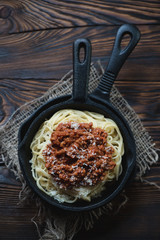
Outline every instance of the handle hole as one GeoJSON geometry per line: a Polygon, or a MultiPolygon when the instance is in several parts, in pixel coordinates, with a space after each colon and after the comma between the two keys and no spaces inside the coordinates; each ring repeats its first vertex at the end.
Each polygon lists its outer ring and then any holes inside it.
{"type": "Polygon", "coordinates": [[[81,43],[79,47],[79,61],[80,63],[84,63],[86,58],[86,47],[84,43],[81,43]]]}
{"type": "Polygon", "coordinates": [[[129,33],[125,33],[122,37],[120,47],[120,51],[123,52],[126,50],[130,43],[131,39],[131,35],[129,33]]]}

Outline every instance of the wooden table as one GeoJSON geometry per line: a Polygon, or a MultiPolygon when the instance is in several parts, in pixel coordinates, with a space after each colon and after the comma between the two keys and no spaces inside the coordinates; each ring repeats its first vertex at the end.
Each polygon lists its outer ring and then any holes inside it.
{"type": "MultiPolygon", "coordinates": [[[[79,1],[41,0],[0,0],[0,7],[0,118],[1,124],[4,124],[14,111],[23,104],[40,96],[50,87],[59,81],[63,75],[67,73],[72,67],[72,44],[74,40],[80,37],[90,38],[92,45],[92,61],[95,63],[99,58],[105,67],[111,53],[113,43],[118,26],[124,23],[131,23],[137,25],[141,33],[141,39],[138,45],[125,64],[118,77],[116,85],[124,97],[134,109],[141,119],[144,125],[154,140],[157,148],[160,148],[160,143],[159,139],[160,131],[160,0],[154,0],[138,1],[128,0],[117,1],[93,0],[87,1],[83,0],[79,1]]],[[[106,239],[141,240],[160,240],[160,192],[155,187],[144,184],[135,181],[127,190],[129,200],[125,207],[116,216],[112,217],[103,216],[96,223],[94,228],[86,233],[84,229],[73,239],[77,240],[84,239],[102,240],[106,239]]],[[[0,164],[0,239],[21,239],[25,240],[38,239],[37,231],[31,219],[36,212],[35,206],[31,205],[22,207],[17,205],[19,192],[21,188],[14,175],[9,172],[1,161],[0,164]]],[[[152,167],[151,171],[147,174],[146,179],[155,182],[160,185],[160,163],[152,167]]]]}

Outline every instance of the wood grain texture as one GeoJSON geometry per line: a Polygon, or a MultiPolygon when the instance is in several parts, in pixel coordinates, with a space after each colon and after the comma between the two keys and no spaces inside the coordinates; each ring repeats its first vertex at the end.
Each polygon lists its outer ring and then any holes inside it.
{"type": "Polygon", "coordinates": [[[100,1],[95,0],[89,1],[82,0],[80,1],[62,0],[64,1],[54,0],[0,0],[0,34],[22,32],[40,30],[45,29],[84,26],[103,25],[118,25],[122,24],[126,22],[136,24],[160,24],[160,4],[159,0],[152,1],[152,0],[143,1],[137,0],[136,2],[133,0],[129,1],[125,0],[119,1],[106,1],[104,0],[100,1]]]}
{"type": "MultiPolygon", "coordinates": [[[[117,27],[103,27],[98,27],[71,28],[67,29],[55,30],[19,34],[19,35],[4,36],[0,38],[0,79],[59,79],[72,68],[72,42],[78,38],[90,38],[92,45],[92,61],[95,62],[100,60],[106,65],[110,56],[117,30],[117,27]]],[[[142,34],[140,42],[127,61],[121,72],[121,77],[125,80],[129,75],[132,80],[137,80],[145,81],[149,76],[152,80],[157,81],[159,80],[159,65],[160,51],[159,47],[160,29],[160,25],[156,26],[140,26],[139,28],[142,34]]]]}
{"type": "MultiPolygon", "coordinates": [[[[122,208],[119,214],[115,216],[108,217],[104,215],[96,223],[94,229],[86,232],[83,228],[73,240],[88,239],[98,240],[101,239],[111,239],[115,240],[120,239],[140,240],[145,239],[152,240],[150,239],[159,240],[160,235],[159,230],[159,210],[158,212],[159,204],[159,194],[155,188],[148,185],[137,182],[133,182],[126,190],[129,200],[126,206],[122,208]],[[152,221],[155,224],[151,224],[151,215],[152,217],[152,221]],[[125,230],[129,228],[129,232],[125,230]]],[[[0,210],[1,214],[0,221],[0,235],[1,239],[9,240],[14,239],[18,240],[20,239],[29,240],[38,239],[35,226],[31,220],[36,213],[37,209],[32,203],[23,206],[17,205],[18,199],[18,195],[20,190],[20,186],[16,186],[5,184],[0,182],[0,210]]],[[[152,175],[147,177],[148,180],[155,180],[153,176],[155,176],[158,172],[157,168],[152,168],[152,175]]],[[[43,231],[43,224],[40,228],[41,231],[43,231]]]]}
{"type": "Polygon", "coordinates": [[[36,228],[32,220],[35,215],[37,210],[34,204],[27,205],[23,206],[18,204],[19,202],[19,197],[20,186],[10,185],[9,185],[7,181],[5,184],[0,183],[0,239],[10,240],[12,239],[14,240],[23,239],[27,240],[32,239],[38,239],[38,236],[36,228]]]}
{"type": "MultiPolygon", "coordinates": [[[[115,83],[121,93],[137,113],[156,144],[156,148],[160,148],[160,43],[160,0],[133,1],[135,0],[108,1],[104,0],[100,1],[92,0],[87,1],[83,0],[74,1],[70,0],[0,0],[0,117],[0,124],[4,124],[14,111],[23,104],[40,96],[50,87],[59,81],[72,67],[72,44],[75,39],[82,37],[90,39],[92,44],[92,60],[95,64],[100,59],[103,66],[107,65],[115,37],[118,26],[124,23],[132,23],[137,25],[141,32],[141,40],[121,70],[115,83]]],[[[156,187],[147,184],[134,181],[126,190],[129,201],[116,216],[103,216],[97,221],[93,229],[87,232],[83,229],[75,236],[73,240],[89,239],[96,240],[104,240],[108,239],[117,240],[160,240],[160,230],[159,226],[160,218],[160,194],[156,187]]],[[[0,239],[5,240],[34,240],[39,239],[35,226],[32,220],[37,211],[34,201],[27,205],[22,206],[17,204],[19,193],[21,189],[20,183],[16,180],[14,176],[4,165],[0,156],[0,239]]],[[[148,181],[153,181],[160,185],[160,162],[152,166],[151,171],[148,171],[145,177],[148,181]]],[[[43,233],[43,224],[39,229],[43,233]]]]}
{"type": "Polygon", "coordinates": [[[17,80],[9,79],[0,80],[0,125],[4,124],[7,120],[17,108],[21,106],[25,103],[39,97],[45,92],[47,91],[49,87],[53,86],[58,81],[53,79],[49,80],[37,80],[31,79],[27,80],[19,79],[17,85],[17,80]]]}

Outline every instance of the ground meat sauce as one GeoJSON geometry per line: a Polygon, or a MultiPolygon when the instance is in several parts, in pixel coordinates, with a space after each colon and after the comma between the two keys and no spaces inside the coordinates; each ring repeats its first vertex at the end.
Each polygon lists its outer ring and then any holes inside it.
{"type": "Polygon", "coordinates": [[[91,186],[96,185],[99,181],[103,180],[107,170],[113,169],[115,166],[115,162],[112,161],[112,155],[115,150],[111,147],[107,147],[107,133],[103,130],[99,128],[93,128],[93,123],[83,123],[70,122],[66,123],[60,123],[52,134],[51,137],[51,142],[43,152],[44,157],[46,162],[46,167],[53,178],[57,183],[60,187],[65,189],[70,188],[82,186],[91,186]]]}

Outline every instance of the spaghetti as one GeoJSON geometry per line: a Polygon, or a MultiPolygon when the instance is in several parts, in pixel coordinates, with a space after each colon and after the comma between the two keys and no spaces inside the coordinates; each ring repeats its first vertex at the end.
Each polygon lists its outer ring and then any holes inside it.
{"type": "Polygon", "coordinates": [[[47,194],[60,202],[65,202],[72,203],[79,199],[90,201],[94,197],[99,196],[101,192],[105,189],[106,183],[118,178],[122,171],[122,156],[124,153],[124,146],[122,137],[118,127],[114,121],[105,117],[100,114],[91,112],[68,109],[64,109],[57,112],[48,120],[44,122],[36,134],[31,144],[32,156],[31,162],[32,174],[38,187],[47,194]],[[69,139],[70,133],[72,137],[69,139]]]}

